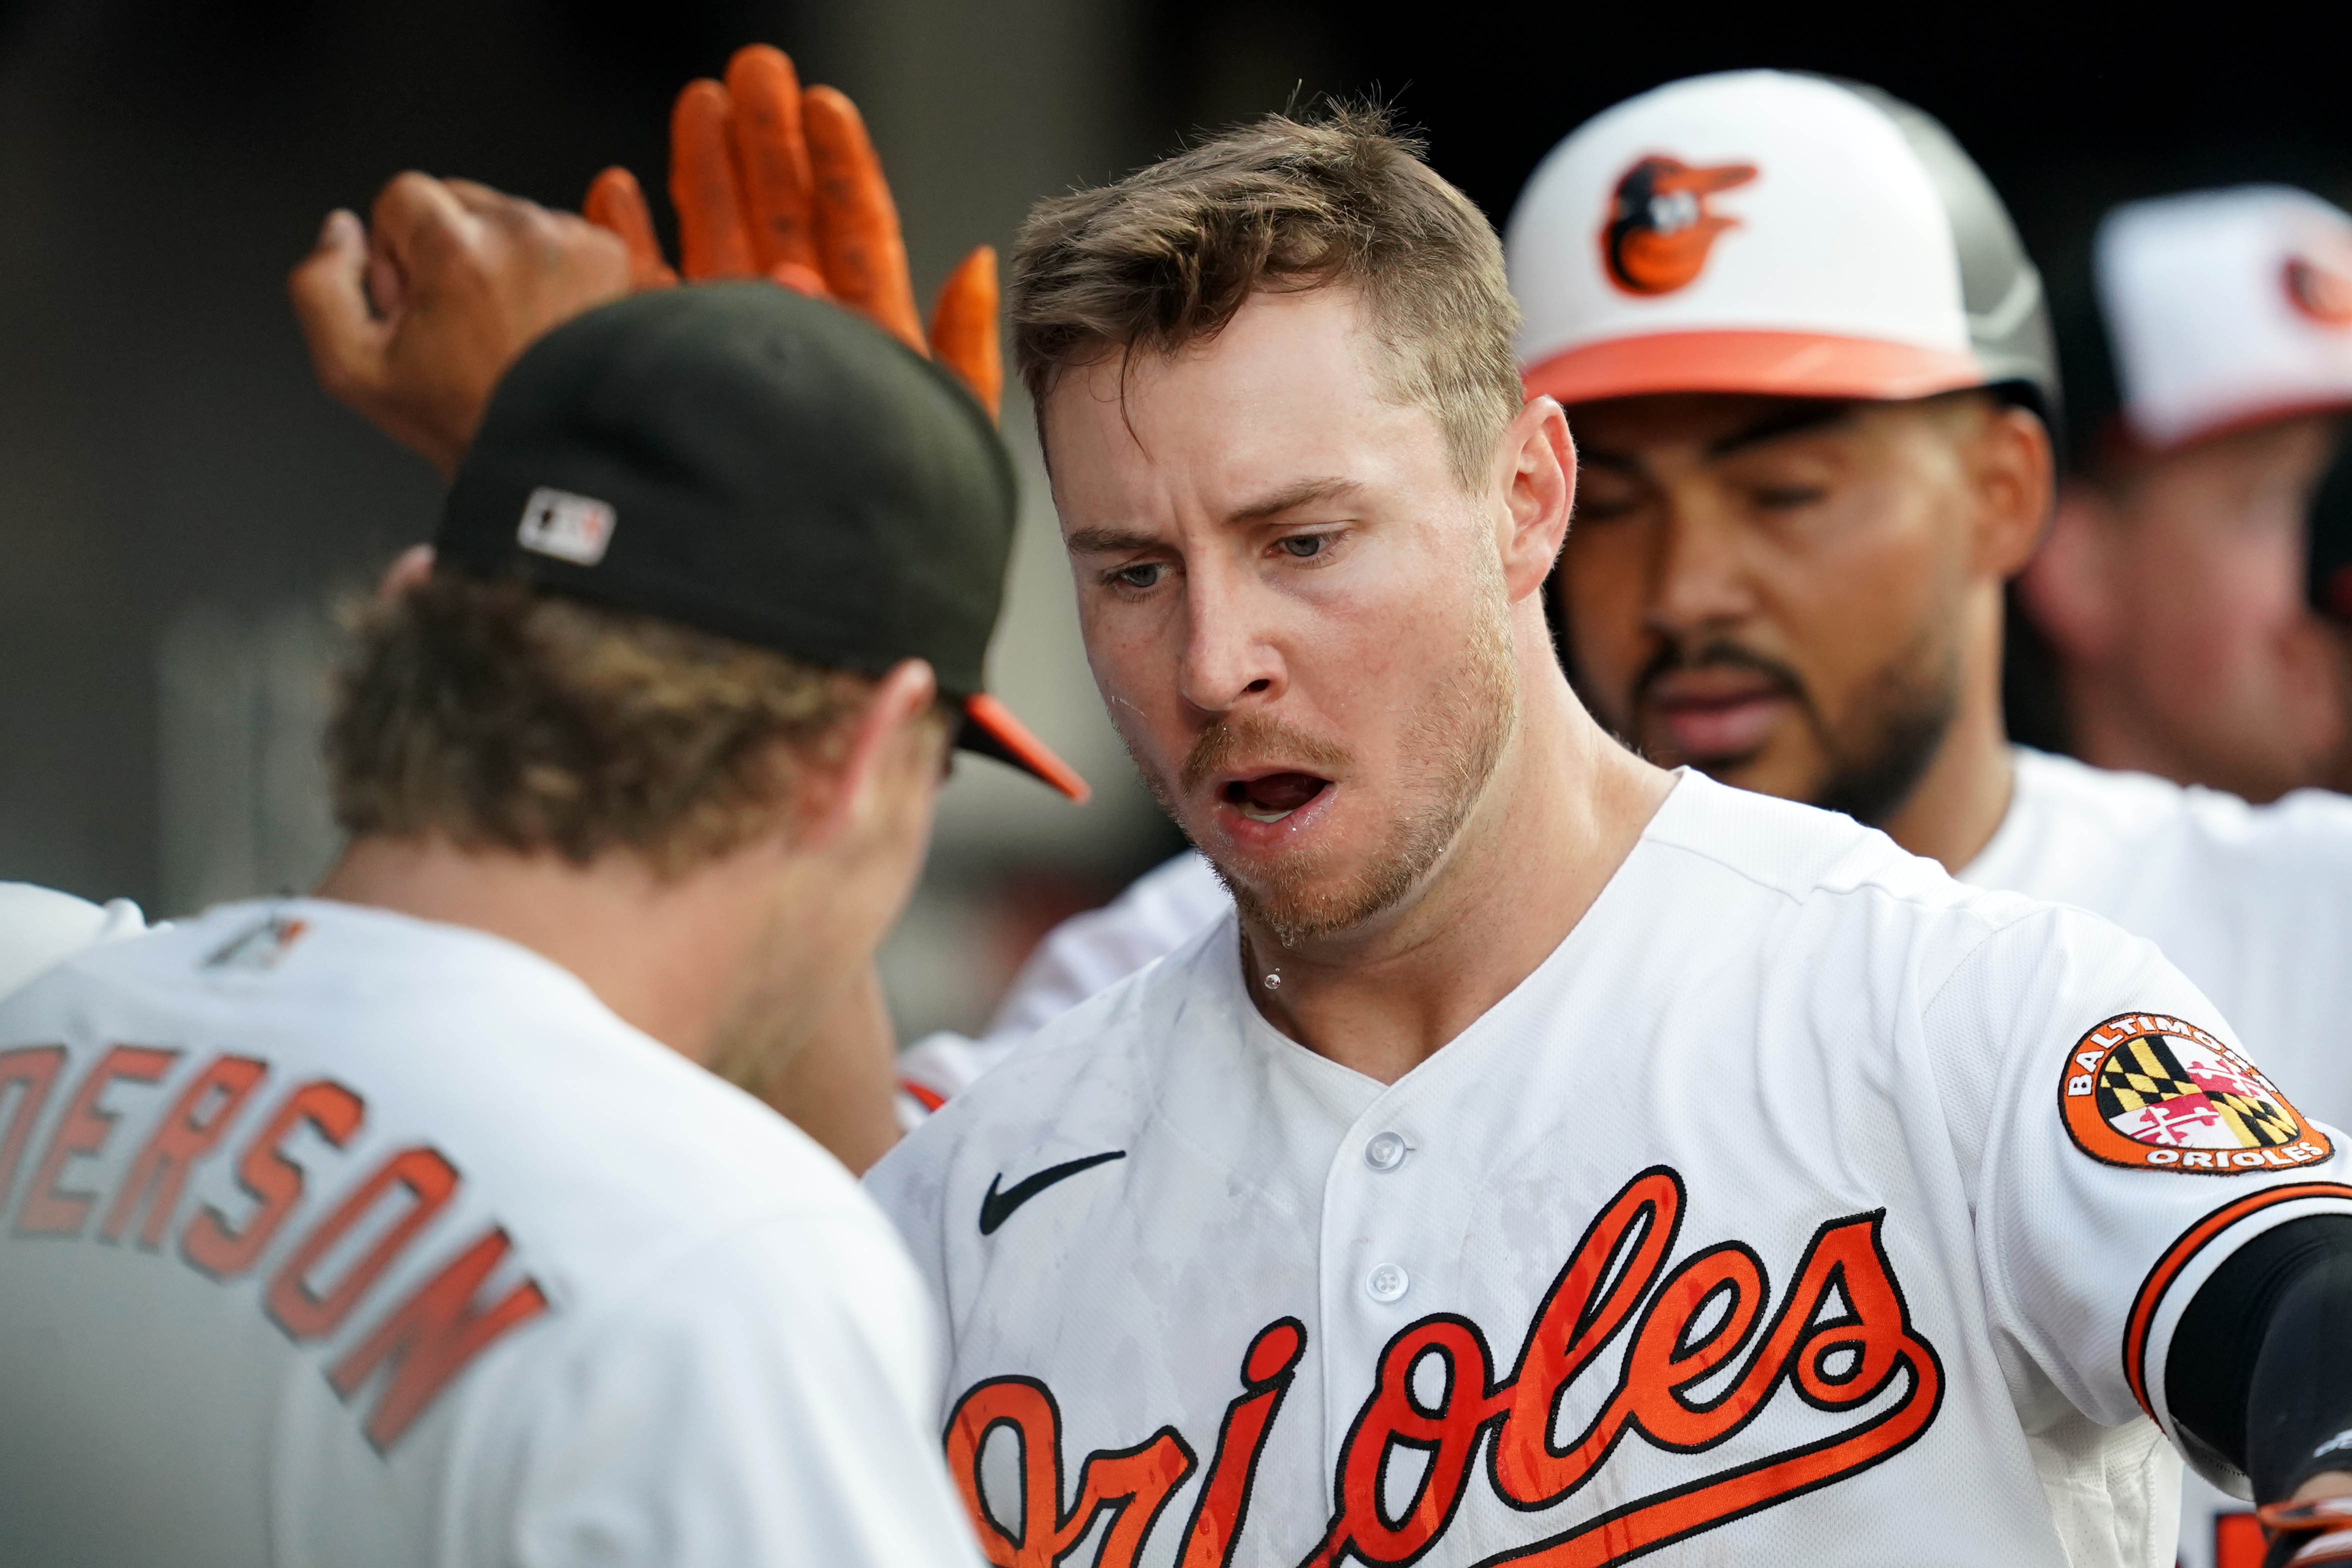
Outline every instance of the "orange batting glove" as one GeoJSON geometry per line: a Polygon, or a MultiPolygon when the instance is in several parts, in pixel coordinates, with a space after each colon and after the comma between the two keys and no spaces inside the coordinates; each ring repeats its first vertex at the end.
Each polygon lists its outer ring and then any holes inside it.
{"type": "Polygon", "coordinates": [[[607,168],[593,182],[583,207],[585,217],[620,236],[628,247],[634,288],[661,287],[676,281],[761,277],[856,310],[953,372],[995,417],[1001,402],[1003,374],[996,322],[999,293],[993,248],[978,246],[954,268],[938,296],[928,337],[918,315],[897,207],[858,112],[846,96],[826,86],[802,90],[790,58],[773,47],[753,44],[736,52],[722,82],[698,79],[681,91],[672,113],[670,194],[678,220],[680,265],[674,272],[661,254],[642,190],[626,168],[607,168]]]}
{"type": "Polygon", "coordinates": [[[2319,1496],[2262,1506],[2256,1515],[2272,1542],[2265,1563],[2284,1563],[2307,1568],[2314,1564],[2352,1563],[2352,1496],[2319,1496]]]}

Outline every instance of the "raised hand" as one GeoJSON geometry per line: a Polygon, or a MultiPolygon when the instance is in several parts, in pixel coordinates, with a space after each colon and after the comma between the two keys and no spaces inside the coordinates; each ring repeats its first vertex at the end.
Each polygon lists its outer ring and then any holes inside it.
{"type": "Polygon", "coordinates": [[[289,293],[322,386],[449,477],[467,448],[499,378],[521,350],[550,327],[630,291],[632,250],[604,228],[476,184],[407,172],[391,181],[376,199],[367,226],[348,210],[330,214],[313,250],[289,276],[289,293]]]}
{"type": "Polygon", "coordinates": [[[723,82],[698,79],[681,91],[672,112],[670,193],[678,218],[681,264],[675,273],[662,257],[641,189],[625,168],[608,168],[592,184],[584,208],[588,219],[621,236],[628,249],[634,287],[658,287],[677,280],[761,277],[856,310],[919,352],[927,353],[953,372],[995,416],[1003,380],[996,326],[998,287],[993,248],[978,246],[953,270],[938,297],[928,337],[918,315],[897,208],[858,111],[845,96],[822,85],[803,91],[789,57],[767,45],[738,50],[723,82]]]}

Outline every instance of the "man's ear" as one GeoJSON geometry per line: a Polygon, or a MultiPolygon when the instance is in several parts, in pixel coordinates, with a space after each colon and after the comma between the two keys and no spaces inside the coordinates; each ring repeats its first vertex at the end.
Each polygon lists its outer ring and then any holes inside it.
{"type": "Polygon", "coordinates": [[[2051,516],[2053,488],[2053,454],[2048,429],[2032,411],[2012,406],[1997,406],[1990,411],[1972,445],[1971,464],[1980,504],[1976,541],[1977,566],[1987,574],[2004,581],[2016,574],[2033,555],[2051,516]]]}
{"type": "Polygon", "coordinates": [[[435,547],[430,542],[407,546],[385,569],[377,584],[376,596],[382,602],[388,604],[401,598],[431,576],[436,562],[435,547]]]}
{"type": "Polygon", "coordinates": [[[799,839],[804,847],[831,842],[871,816],[878,797],[898,770],[915,765],[937,767],[936,741],[924,723],[938,700],[938,680],[929,664],[920,659],[905,659],[877,681],[866,704],[852,721],[831,765],[808,780],[799,839]]]}
{"type": "Polygon", "coordinates": [[[2104,658],[2114,643],[2120,595],[2112,555],[2119,522],[2112,501],[2095,485],[2071,477],[2062,487],[2048,535],[2016,581],[2021,603],[2030,617],[2063,660],[2070,664],[2093,663],[2104,658]]]}
{"type": "Polygon", "coordinates": [[[1577,469],[1576,451],[1560,405],[1552,398],[1541,395],[1528,399],[1506,430],[1496,459],[1510,530],[1504,542],[1504,568],[1509,601],[1515,603],[1542,589],[1562,549],[1573,508],[1577,469]]]}

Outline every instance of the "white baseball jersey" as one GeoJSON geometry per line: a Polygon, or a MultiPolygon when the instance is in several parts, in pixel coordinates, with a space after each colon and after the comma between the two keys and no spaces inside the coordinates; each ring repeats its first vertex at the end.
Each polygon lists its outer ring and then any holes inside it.
{"type": "MultiPolygon", "coordinates": [[[[2310,1113],[2333,1125],[2352,1123],[2352,966],[2340,959],[2346,932],[2352,931],[2352,797],[2308,790],[2260,808],[2227,795],[2016,748],[2013,799],[1993,840],[1959,875],[1964,882],[2078,905],[2152,940],[2218,1006],[2310,1113]]],[[[1059,925],[1017,977],[987,1035],[974,1042],[937,1036],[910,1049],[908,1072],[920,1083],[939,1086],[932,1105],[1003,1060],[1046,1018],[1176,948],[1230,910],[1230,900],[1203,858],[1189,852],[1155,869],[1112,904],[1059,925]]],[[[2186,1477],[2179,1553],[2183,1568],[2256,1568],[2264,1547],[2247,1506],[2191,1472],[2186,1477]]]]}
{"type": "Polygon", "coordinates": [[[957,1563],[973,1561],[970,1534],[936,1454],[939,1330],[920,1281],[884,1219],[835,1162],[765,1108],[622,1022],[568,971],[494,936],[342,904],[288,900],[226,906],[187,924],[80,954],[0,1005],[0,1563],[203,1565],[957,1563]]]}
{"type": "Polygon", "coordinates": [[[95,944],[141,933],[147,928],[137,904],[117,899],[101,907],[65,893],[26,883],[0,882],[0,996],[6,995],[70,955],[95,944]]]}
{"type": "Polygon", "coordinates": [[[2082,911],[1966,888],[1848,820],[1685,775],[1586,917],[1536,972],[1458,1037],[1391,1086],[1357,1075],[1272,1030],[1246,998],[1230,921],[1055,1021],[906,1141],[867,1178],[948,1307],[950,1342],[945,1448],[993,1563],[1046,1564],[1089,1538],[1097,1564],[1603,1563],[1654,1551],[1656,1563],[2160,1564],[2173,1550],[2179,1469],[2163,1452],[2164,1370],[2179,1315],[2216,1264],[2259,1230],[2305,1212],[2352,1212],[2333,1132],[2305,1120],[2244,1056],[2212,1005],[2153,948],[2082,911]]]}
{"type": "MultiPolygon", "coordinates": [[[[1990,845],[1960,875],[1968,881],[2079,905],[2152,940],[2214,1003],[2305,1110],[2330,1124],[2352,1124],[2352,966],[2344,956],[2352,935],[2352,798],[2310,790],[2258,808],[2231,795],[2020,750],[2012,805],[1990,845]]],[[[2191,1473],[2186,1479],[2179,1550],[2183,1568],[2258,1568],[2264,1547],[2248,1508],[2191,1473]]]]}

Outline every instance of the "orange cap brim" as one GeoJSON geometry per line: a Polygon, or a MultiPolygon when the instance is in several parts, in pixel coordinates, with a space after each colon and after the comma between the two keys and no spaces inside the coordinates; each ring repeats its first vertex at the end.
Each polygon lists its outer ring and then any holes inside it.
{"type": "Polygon", "coordinates": [[[963,704],[964,720],[955,743],[963,749],[988,755],[1032,774],[1075,802],[1083,803],[1091,797],[1090,786],[992,696],[983,693],[968,698],[963,704]]]}
{"type": "Polygon", "coordinates": [[[1569,349],[1527,369],[1522,375],[1528,395],[1549,395],[1566,405],[1633,395],[1681,393],[1728,393],[1803,397],[1903,400],[1984,384],[1983,372],[1968,354],[1879,341],[1792,331],[1687,331],[1612,340],[1569,349]]]}

